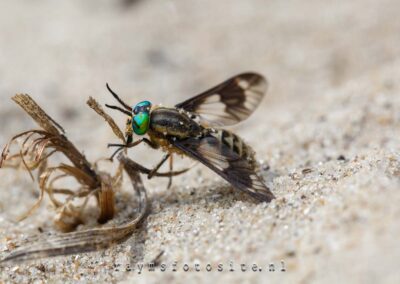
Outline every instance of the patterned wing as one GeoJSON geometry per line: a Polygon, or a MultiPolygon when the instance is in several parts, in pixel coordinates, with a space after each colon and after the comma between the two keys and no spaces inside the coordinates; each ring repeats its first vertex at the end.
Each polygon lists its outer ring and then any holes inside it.
{"type": "Polygon", "coordinates": [[[177,108],[181,108],[187,111],[199,116],[201,121],[208,123],[211,126],[221,126],[232,125],[244,120],[249,117],[251,113],[255,110],[260,103],[267,89],[267,80],[262,76],[255,73],[244,73],[233,77],[218,85],[196,96],[176,105],[177,108]]]}
{"type": "Polygon", "coordinates": [[[171,143],[190,157],[199,161],[218,174],[227,181],[234,187],[247,193],[259,200],[269,202],[275,197],[262,181],[262,179],[255,173],[254,164],[249,161],[248,159],[241,157],[227,146],[219,141],[215,136],[206,136],[202,138],[190,138],[182,140],[171,141],[171,143]]]}

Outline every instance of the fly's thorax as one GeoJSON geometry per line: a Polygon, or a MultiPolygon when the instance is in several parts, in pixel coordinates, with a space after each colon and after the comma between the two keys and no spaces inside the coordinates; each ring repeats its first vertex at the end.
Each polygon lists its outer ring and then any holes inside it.
{"type": "Polygon", "coordinates": [[[257,163],[255,157],[255,153],[253,149],[247,144],[237,135],[229,131],[222,129],[211,129],[210,131],[210,135],[214,136],[216,138],[223,144],[229,148],[234,152],[239,155],[239,157],[246,159],[255,167],[253,168],[257,168],[257,163]]]}
{"type": "Polygon", "coordinates": [[[182,111],[172,108],[159,107],[155,109],[151,112],[150,125],[150,130],[154,132],[158,133],[164,136],[173,137],[180,139],[191,137],[195,137],[201,135],[203,131],[203,127],[195,121],[189,117],[189,115],[182,111]]]}

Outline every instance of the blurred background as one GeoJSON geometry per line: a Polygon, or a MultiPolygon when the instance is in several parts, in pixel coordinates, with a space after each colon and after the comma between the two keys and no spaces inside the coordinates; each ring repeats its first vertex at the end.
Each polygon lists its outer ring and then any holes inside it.
{"type": "MultiPolygon", "coordinates": [[[[116,103],[105,87],[106,82],[126,101],[133,105],[144,99],[171,106],[209,88],[238,73],[255,70],[269,79],[269,90],[258,111],[247,121],[232,128],[254,147],[260,159],[267,161],[271,168],[264,176],[278,198],[277,206],[263,207],[240,197],[228,195],[213,202],[202,190],[189,195],[188,186],[198,187],[201,182],[213,190],[222,181],[201,166],[194,173],[201,172],[199,180],[192,172],[182,179],[177,177],[175,191],[167,192],[155,206],[160,211],[149,220],[148,242],[142,242],[145,259],[158,254],[161,243],[170,248],[167,261],[182,259],[267,261],[274,259],[288,259],[288,269],[302,275],[291,274],[292,281],[306,283],[315,276],[334,283],[339,270],[362,282],[376,283],[380,277],[394,273],[387,283],[396,283],[399,251],[394,249],[400,229],[398,219],[398,178],[394,181],[386,176],[389,170],[360,172],[361,166],[337,162],[337,157],[344,155],[342,160],[356,162],[362,150],[373,164],[385,160],[371,149],[399,149],[399,87],[400,24],[399,16],[400,2],[396,0],[280,1],[252,0],[162,0],[57,0],[1,0],[0,5],[0,146],[16,133],[36,127],[29,117],[10,99],[15,93],[28,93],[57,121],[63,125],[69,138],[92,160],[112,154],[105,144],[118,141],[103,120],[85,105],[90,95],[101,103],[116,103]],[[219,223],[211,217],[218,215],[234,218],[225,223],[222,246],[213,239],[219,223]],[[176,216],[189,232],[203,228],[192,237],[182,236],[180,228],[173,227],[176,216]],[[152,228],[170,223],[169,231],[154,232],[152,228]],[[301,175],[305,167],[316,168],[315,175],[301,175]],[[242,220],[241,226],[256,226],[239,231],[238,220],[242,220]],[[187,215],[188,207],[195,206],[194,215],[187,215]],[[335,183],[324,176],[326,172],[336,178],[335,183]],[[180,201],[168,203],[168,198],[175,198],[180,201]],[[377,194],[378,189],[387,190],[385,194],[377,194]]],[[[39,225],[51,231],[53,225],[41,216],[52,216],[43,205],[38,214],[17,227],[8,220],[16,212],[24,212],[36,198],[34,187],[26,174],[19,174],[27,180],[21,185],[12,171],[1,171],[0,179],[0,232],[5,229],[18,235],[29,227],[34,232],[39,225]]],[[[130,156],[147,166],[155,164],[162,154],[141,146],[130,151],[130,156]]],[[[151,191],[165,192],[164,181],[153,180],[147,183],[151,191]]],[[[124,125],[126,117],[115,111],[109,111],[120,125],[124,125]]],[[[135,247],[135,239],[128,243],[135,247]]]]}
{"type": "MultiPolygon", "coordinates": [[[[224,0],[216,1],[97,0],[39,1],[5,1],[0,2],[0,120],[0,144],[4,144],[6,138],[30,121],[9,98],[16,93],[28,93],[64,125],[73,140],[97,143],[91,131],[81,135],[84,128],[102,127],[101,123],[93,123],[94,116],[84,103],[90,95],[102,102],[114,102],[104,86],[106,82],[127,101],[133,104],[143,99],[166,105],[172,105],[208,88],[235,74],[248,70],[260,72],[268,78],[270,85],[267,98],[262,102],[266,112],[274,109],[273,104],[287,105],[288,112],[299,101],[317,104],[319,97],[328,95],[328,90],[396,59],[400,50],[400,22],[398,18],[398,0],[371,1],[367,0],[326,2],[318,1],[265,1],[261,0],[239,1],[224,0]]],[[[122,123],[122,115],[115,113],[122,123]]]]}

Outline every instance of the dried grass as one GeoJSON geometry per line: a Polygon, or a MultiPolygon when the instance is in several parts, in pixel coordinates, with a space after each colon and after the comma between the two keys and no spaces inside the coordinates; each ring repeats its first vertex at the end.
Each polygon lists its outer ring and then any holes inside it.
{"type": "MultiPolygon", "coordinates": [[[[70,233],[60,234],[44,238],[40,236],[31,240],[27,246],[22,246],[0,262],[18,261],[41,257],[84,252],[107,247],[129,236],[140,222],[144,220],[148,208],[146,192],[137,170],[137,164],[121,154],[118,157],[120,164],[114,176],[98,170],[98,162],[111,160],[102,158],[92,164],[85,157],[66,136],[63,128],[42,109],[30,96],[21,94],[13,97],[14,101],[37,122],[41,129],[26,131],[13,136],[3,149],[0,160],[0,168],[9,167],[13,168],[24,167],[34,181],[34,171],[37,171],[38,183],[40,190],[39,198],[31,208],[18,219],[22,220],[30,216],[41,204],[43,197],[47,194],[56,211],[54,223],[61,231],[70,233]],[[123,170],[129,175],[133,187],[139,197],[139,215],[133,220],[123,225],[103,228],[97,228],[73,233],[77,226],[84,223],[85,217],[85,208],[91,196],[95,196],[100,210],[98,218],[98,223],[105,223],[115,216],[115,193],[120,187],[122,182],[123,170]],[[51,167],[49,158],[56,154],[62,154],[72,164],[60,163],[51,167]],[[65,188],[59,186],[60,182],[68,178],[73,178],[78,184],[77,188],[65,188]],[[20,146],[16,153],[10,154],[11,146],[22,139],[20,146]],[[80,200],[80,205],[76,206],[76,200],[80,200]]],[[[124,135],[112,118],[107,114],[93,98],[89,98],[88,105],[106,120],[116,136],[125,142],[124,135]]]]}

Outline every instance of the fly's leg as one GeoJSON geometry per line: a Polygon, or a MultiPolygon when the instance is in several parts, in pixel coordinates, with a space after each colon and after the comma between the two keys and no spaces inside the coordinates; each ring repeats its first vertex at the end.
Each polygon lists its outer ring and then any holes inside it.
{"type": "MultiPolygon", "coordinates": [[[[126,148],[130,148],[134,147],[143,142],[144,142],[154,149],[157,149],[157,145],[156,145],[146,138],[142,138],[142,139],[136,141],[132,143],[122,144],[108,144],[108,147],[119,147],[112,155],[109,160],[113,160],[114,157],[122,150],[126,148]]],[[[130,139],[128,137],[128,143],[130,139]]]]}
{"type": "MultiPolygon", "coordinates": [[[[184,173],[188,171],[188,170],[192,168],[190,167],[179,171],[167,172],[162,173],[156,172],[152,175],[154,176],[161,177],[167,177],[176,176],[184,173]]],[[[132,160],[130,160],[130,166],[135,170],[141,173],[145,174],[149,174],[153,171],[137,163],[132,160]]]]}
{"type": "MultiPolygon", "coordinates": [[[[173,170],[173,156],[171,153],[169,160],[169,172],[172,172],[173,170]]],[[[169,189],[171,187],[172,183],[172,174],[169,178],[169,183],[168,181],[167,189],[169,189]]]]}
{"type": "Polygon", "coordinates": [[[136,141],[132,143],[122,144],[108,144],[108,147],[115,147],[130,148],[136,146],[141,143],[144,142],[154,149],[157,149],[157,146],[148,139],[147,138],[143,138],[141,139],[136,141]]]}
{"type": "Polygon", "coordinates": [[[165,162],[171,155],[172,154],[168,153],[166,154],[165,154],[161,161],[156,165],[157,166],[153,168],[148,175],[148,179],[151,179],[157,171],[165,162]]]}
{"type": "Polygon", "coordinates": [[[192,166],[188,168],[184,169],[180,171],[174,172],[173,169],[173,156],[171,153],[167,153],[157,165],[155,168],[154,168],[149,172],[148,173],[148,178],[150,179],[154,176],[164,176],[169,177],[169,180],[167,188],[168,189],[171,187],[172,183],[172,177],[187,172],[190,168],[191,170],[192,166]],[[160,167],[165,163],[168,158],[169,160],[169,172],[167,173],[159,173],[157,172],[160,167]]]}

